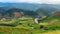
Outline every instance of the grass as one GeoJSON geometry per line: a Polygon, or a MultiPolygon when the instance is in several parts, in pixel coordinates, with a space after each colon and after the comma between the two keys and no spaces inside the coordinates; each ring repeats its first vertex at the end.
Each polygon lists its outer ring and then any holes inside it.
{"type": "Polygon", "coordinates": [[[49,17],[49,18],[39,23],[39,24],[34,24],[34,22],[32,18],[19,18],[19,19],[16,19],[14,18],[11,20],[10,21],[4,21],[4,20],[3,21],[0,21],[0,22],[3,22],[4,23],[5,22],[8,22],[4,24],[12,24],[13,23],[13,24],[17,24],[17,26],[13,27],[12,26],[0,26],[0,34],[55,34],[56,33],[56,34],[60,34],[59,32],[60,32],[60,17],[49,17]],[[40,27],[42,27],[40,28],[40,27]],[[18,24],[17,23],[18,23],[18,24]]]}

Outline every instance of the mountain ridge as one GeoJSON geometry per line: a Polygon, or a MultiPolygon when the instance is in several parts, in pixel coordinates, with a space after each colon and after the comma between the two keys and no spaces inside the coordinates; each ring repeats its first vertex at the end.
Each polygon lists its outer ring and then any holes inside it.
{"type": "Polygon", "coordinates": [[[41,15],[44,14],[42,15],[47,15],[52,13],[53,12],[60,11],[60,4],[40,4],[28,3],[1,3],[0,1],[0,8],[8,10],[6,9],[9,8],[9,9],[12,8],[17,8],[26,10],[30,10],[34,11],[39,14],[41,15]],[[41,12],[42,14],[40,14],[41,12]]]}

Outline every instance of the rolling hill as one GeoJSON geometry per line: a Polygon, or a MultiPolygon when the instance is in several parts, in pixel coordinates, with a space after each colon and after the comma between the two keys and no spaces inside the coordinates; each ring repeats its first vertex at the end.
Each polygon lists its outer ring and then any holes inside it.
{"type": "Polygon", "coordinates": [[[40,4],[28,3],[1,3],[0,1],[0,9],[3,10],[3,11],[5,14],[4,10],[5,11],[12,8],[17,8],[27,10],[31,10],[39,14],[39,16],[45,16],[51,14],[53,12],[60,11],[60,4],[40,4]]]}

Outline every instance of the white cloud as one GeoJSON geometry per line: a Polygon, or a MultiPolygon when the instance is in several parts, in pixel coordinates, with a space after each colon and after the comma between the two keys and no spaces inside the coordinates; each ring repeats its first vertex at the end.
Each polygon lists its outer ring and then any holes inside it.
{"type": "Polygon", "coordinates": [[[59,4],[60,2],[60,0],[46,0],[43,2],[47,3],[57,4],[55,3],[59,4]]]}
{"type": "Polygon", "coordinates": [[[60,3],[60,0],[0,0],[0,2],[22,2],[33,3],[48,3],[55,4],[58,3],[56,4],[60,3]]]}

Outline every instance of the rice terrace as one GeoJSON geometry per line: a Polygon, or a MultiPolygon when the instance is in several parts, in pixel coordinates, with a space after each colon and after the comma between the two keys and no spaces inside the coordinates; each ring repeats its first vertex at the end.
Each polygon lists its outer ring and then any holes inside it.
{"type": "MultiPolygon", "coordinates": [[[[44,2],[40,4],[40,2],[43,2],[41,1],[38,2],[38,0],[33,1],[31,0],[32,3],[30,3],[30,0],[26,2],[23,0],[24,1],[20,3],[21,0],[17,2],[17,0],[16,1],[16,2],[13,0],[14,1],[10,0],[10,1],[7,0],[3,2],[1,0],[0,3],[0,34],[60,34],[60,4],[58,4],[56,3],[55,5],[55,2],[52,3],[52,0],[51,1],[50,3],[48,3],[44,2]],[[39,3],[34,3],[37,2],[39,3]]],[[[49,2],[49,1],[48,0],[48,2],[49,2]]]]}

